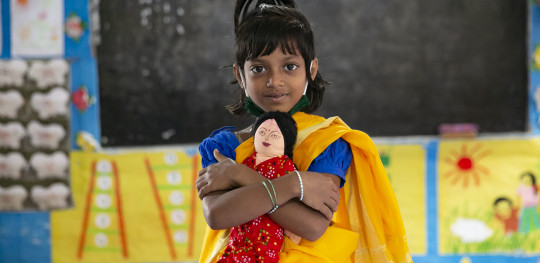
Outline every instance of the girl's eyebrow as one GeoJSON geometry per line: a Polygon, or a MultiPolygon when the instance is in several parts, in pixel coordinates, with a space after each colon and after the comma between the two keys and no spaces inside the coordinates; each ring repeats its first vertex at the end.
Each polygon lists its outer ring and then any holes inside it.
{"type": "Polygon", "coordinates": [[[283,57],[283,60],[291,59],[300,58],[302,57],[299,55],[287,54],[287,55],[283,57]]]}
{"type": "MultiPolygon", "coordinates": [[[[304,59],[301,56],[297,55],[288,55],[284,57],[281,60],[285,62],[286,61],[288,61],[298,59],[304,59]]],[[[252,63],[255,62],[257,63],[266,62],[265,56],[260,57],[254,58],[250,60],[252,63]]]]}

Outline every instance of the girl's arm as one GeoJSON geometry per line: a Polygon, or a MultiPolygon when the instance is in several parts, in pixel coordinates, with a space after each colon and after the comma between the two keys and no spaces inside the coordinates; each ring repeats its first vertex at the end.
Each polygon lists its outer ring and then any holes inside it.
{"type": "MultiPolygon", "coordinates": [[[[268,212],[273,207],[268,193],[260,182],[267,179],[262,175],[244,165],[238,164],[218,153],[216,157],[220,162],[201,170],[197,183],[199,194],[203,201],[203,212],[210,227],[216,229],[224,229],[239,225],[268,212]]],[[[304,186],[304,203],[295,198],[300,196],[300,186],[296,173],[291,173],[272,180],[275,188],[280,208],[271,215],[272,219],[290,231],[304,238],[312,241],[317,239],[326,231],[333,213],[337,208],[339,201],[339,178],[333,175],[310,172],[301,172],[304,186]]]]}
{"type": "MultiPolygon", "coordinates": [[[[324,216],[318,211],[308,206],[297,199],[291,199],[290,201],[278,208],[275,212],[270,215],[270,218],[282,227],[299,236],[310,241],[314,241],[322,236],[330,224],[331,218],[324,216]]],[[[340,181],[339,177],[332,174],[319,173],[323,176],[330,180],[327,184],[333,184],[337,187],[339,187],[340,181]]],[[[301,172],[304,184],[306,183],[305,177],[306,178],[318,173],[310,172],[301,172]]],[[[339,195],[338,193],[336,208],[331,211],[335,212],[339,203],[339,195]]],[[[305,191],[304,198],[307,196],[305,191]]]]}

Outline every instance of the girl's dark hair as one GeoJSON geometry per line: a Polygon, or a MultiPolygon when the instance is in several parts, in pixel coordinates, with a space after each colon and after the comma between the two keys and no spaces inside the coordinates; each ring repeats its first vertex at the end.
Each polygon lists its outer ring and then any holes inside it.
{"type": "Polygon", "coordinates": [[[512,208],[513,204],[512,202],[509,198],[505,197],[500,197],[495,200],[493,205],[496,206],[501,202],[505,201],[509,203],[509,207],[510,205],[512,208]]]}
{"type": "Polygon", "coordinates": [[[531,178],[532,186],[536,194],[537,194],[539,189],[538,188],[537,184],[536,183],[536,178],[532,172],[524,172],[521,176],[520,178],[522,179],[523,178],[526,176],[529,176],[531,178]]]}
{"type": "Polygon", "coordinates": [[[263,122],[270,119],[274,119],[275,120],[283,135],[285,150],[284,154],[288,156],[292,161],[293,155],[293,148],[296,141],[297,135],[297,126],[295,120],[287,113],[276,111],[272,111],[270,112],[266,112],[259,116],[256,121],[252,130],[251,136],[254,136],[256,131],[263,122]]]}
{"type": "MultiPolygon", "coordinates": [[[[306,94],[311,104],[301,111],[308,113],[315,112],[320,106],[322,102],[326,83],[318,71],[315,80],[311,78],[309,65],[315,57],[314,37],[309,22],[303,14],[297,10],[294,0],[258,0],[254,5],[254,9],[249,9],[253,4],[254,0],[237,0],[235,6],[234,20],[235,42],[235,62],[242,70],[246,61],[271,54],[278,46],[283,53],[296,55],[298,49],[305,63],[308,86],[306,94]]],[[[244,109],[245,93],[240,91],[240,99],[225,107],[234,115],[242,115],[246,113],[244,109]]]]}

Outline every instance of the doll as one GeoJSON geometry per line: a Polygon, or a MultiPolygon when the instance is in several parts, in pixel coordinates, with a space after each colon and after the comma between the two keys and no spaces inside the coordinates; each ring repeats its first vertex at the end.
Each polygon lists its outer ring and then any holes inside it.
{"type": "MultiPolygon", "coordinates": [[[[255,152],[242,163],[257,171],[268,179],[265,185],[269,198],[273,204],[276,197],[271,180],[296,170],[292,160],[293,147],[296,140],[297,132],[296,123],[289,114],[277,111],[263,113],[256,121],[252,130],[252,134],[254,141],[255,152]]],[[[242,225],[232,228],[229,243],[222,256],[218,262],[278,262],[284,236],[284,229],[276,223],[266,214],[264,214],[242,225]]],[[[275,204],[273,208],[268,214],[272,213],[278,208],[275,204]]],[[[296,237],[293,233],[287,233],[291,237],[296,237]]]]}

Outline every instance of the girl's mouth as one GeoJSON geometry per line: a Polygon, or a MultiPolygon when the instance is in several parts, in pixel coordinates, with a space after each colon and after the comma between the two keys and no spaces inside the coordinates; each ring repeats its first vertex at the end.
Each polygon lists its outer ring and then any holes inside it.
{"type": "Polygon", "coordinates": [[[268,142],[263,142],[263,146],[268,147],[272,144],[266,143],[268,142]]]}
{"type": "Polygon", "coordinates": [[[272,99],[270,100],[279,101],[285,98],[286,94],[281,93],[279,94],[271,94],[266,96],[266,97],[272,99]]]}

